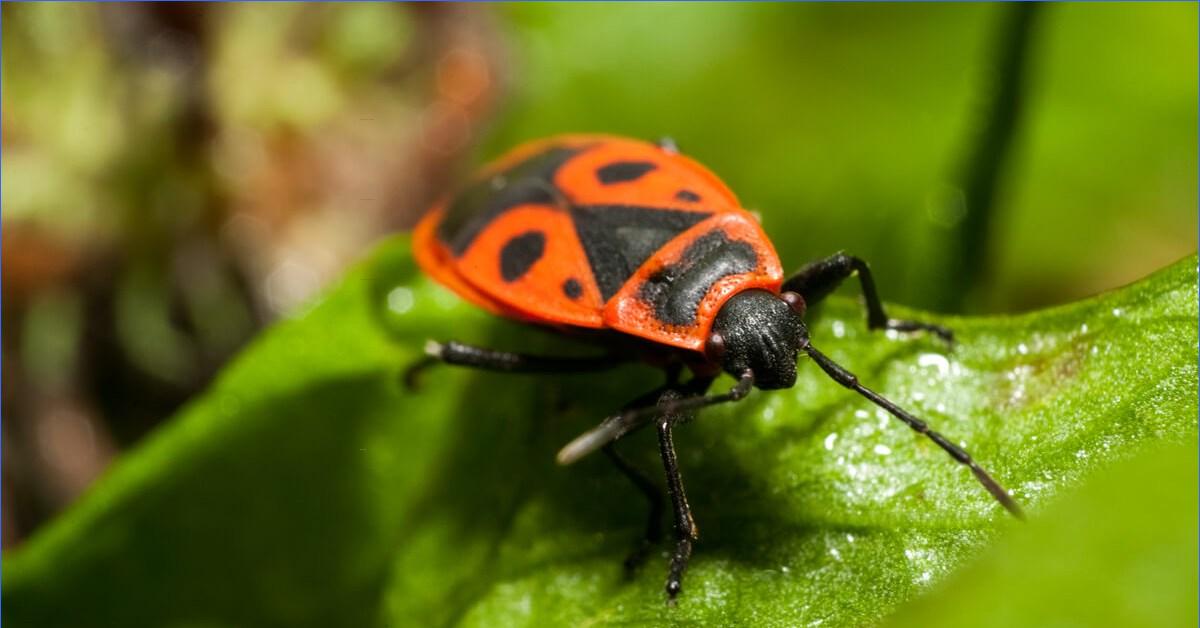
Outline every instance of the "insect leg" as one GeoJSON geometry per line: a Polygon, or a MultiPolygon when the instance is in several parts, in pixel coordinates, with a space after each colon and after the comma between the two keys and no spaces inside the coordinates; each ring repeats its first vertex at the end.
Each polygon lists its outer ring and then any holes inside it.
{"type": "Polygon", "coordinates": [[[624,565],[627,576],[631,576],[645,560],[651,548],[662,540],[663,494],[656,484],[619,454],[615,447],[615,443],[610,442],[601,449],[613,463],[637,488],[646,498],[649,503],[649,513],[644,536],[640,544],[625,558],[624,565]]]}
{"type": "Polygon", "coordinates": [[[1005,509],[1018,518],[1024,518],[1021,508],[1004,488],[963,449],[929,427],[925,422],[909,413],[886,398],[861,384],[855,375],[836,363],[809,344],[804,350],[829,377],[845,387],[857,392],[905,423],[913,430],[926,436],[952,457],[956,461],[968,467],[977,479],[986,489],[1005,509]]]}
{"type": "MultiPolygon", "coordinates": [[[[627,577],[631,577],[645,560],[651,548],[659,543],[662,537],[662,529],[663,495],[658,486],[617,452],[615,438],[603,445],[602,450],[623,475],[625,475],[646,498],[649,503],[649,510],[645,533],[641,543],[625,558],[624,565],[627,577]]],[[[625,409],[636,408],[656,401],[663,396],[666,391],[678,387],[681,368],[681,364],[672,364],[666,367],[667,384],[643,395],[626,405],[625,409]]],[[[642,426],[631,426],[631,431],[642,426]]]]}
{"type": "MultiPolygon", "coordinates": [[[[684,416],[674,412],[666,412],[658,418],[657,426],[661,457],[666,475],[668,492],[672,504],[675,523],[676,545],[672,555],[665,587],[669,603],[673,603],[682,588],[682,579],[692,553],[693,545],[698,538],[699,532],[692,515],[683,485],[673,441],[672,427],[684,416]]],[[[663,397],[664,407],[672,400],[678,397],[678,393],[669,392],[663,397]]]]}
{"type": "Polygon", "coordinates": [[[452,341],[444,343],[429,340],[425,347],[426,356],[409,367],[404,374],[405,385],[415,389],[420,374],[434,364],[443,363],[487,370],[516,373],[569,373],[588,372],[609,369],[629,360],[623,356],[609,355],[590,357],[568,357],[540,356],[493,350],[452,341]]]}
{"type": "Polygon", "coordinates": [[[782,290],[799,293],[808,305],[817,303],[831,293],[849,276],[856,273],[859,277],[868,315],[868,328],[873,329],[891,329],[904,332],[922,330],[932,332],[948,342],[953,342],[953,334],[948,328],[932,324],[916,321],[892,319],[887,316],[877,292],[871,271],[863,259],[839,252],[829,257],[809,263],[783,283],[782,290]]]}
{"type": "MultiPolygon", "coordinates": [[[[657,416],[695,410],[711,405],[739,400],[745,397],[753,387],[754,379],[753,373],[747,370],[732,389],[725,393],[709,395],[704,394],[713,378],[695,378],[686,384],[685,391],[692,394],[681,397],[676,395],[667,400],[660,396],[657,405],[638,405],[645,397],[620,412],[606,418],[597,426],[577,437],[561,449],[557,455],[558,464],[569,464],[639,428],[657,416]]],[[[656,392],[664,396],[673,387],[669,385],[656,392]]]]}

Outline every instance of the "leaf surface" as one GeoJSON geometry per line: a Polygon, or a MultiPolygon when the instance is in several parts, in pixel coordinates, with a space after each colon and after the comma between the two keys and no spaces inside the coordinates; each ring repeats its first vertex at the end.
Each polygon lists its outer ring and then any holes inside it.
{"type": "MultiPolygon", "coordinates": [[[[399,377],[428,338],[453,339],[530,352],[586,351],[561,339],[490,318],[421,277],[410,261],[406,238],[389,242],[303,313],[274,327],[236,360],[210,389],[120,462],[78,505],[3,560],[3,620],[26,626],[588,625],[637,622],[847,626],[876,622],[935,587],[997,537],[1017,527],[964,470],[925,440],[804,363],[797,386],[708,411],[676,432],[684,478],[702,536],[677,607],[664,605],[665,560],[656,555],[631,582],[622,577],[620,563],[644,527],[646,504],[600,455],[563,469],[553,463],[557,448],[662,377],[649,367],[634,366],[603,376],[524,377],[445,368],[430,370],[418,392],[404,390],[399,377]]],[[[1194,256],[1127,288],[1068,306],[1014,317],[935,319],[955,329],[959,343],[950,349],[933,338],[867,332],[857,301],[836,296],[812,313],[812,342],[877,389],[969,449],[1026,506],[1035,527],[1058,495],[1097,469],[1161,443],[1195,442],[1197,408],[1197,276],[1194,256]]],[[[621,443],[626,456],[658,478],[653,435],[639,432],[621,443]]]]}

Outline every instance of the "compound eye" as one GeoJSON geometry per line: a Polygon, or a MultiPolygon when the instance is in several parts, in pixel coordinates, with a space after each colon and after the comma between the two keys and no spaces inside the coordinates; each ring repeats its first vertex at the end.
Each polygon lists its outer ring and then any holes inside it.
{"type": "Polygon", "coordinates": [[[806,303],[803,297],[799,293],[788,291],[780,294],[780,298],[799,316],[803,316],[806,311],[806,303]]]}
{"type": "Polygon", "coordinates": [[[709,337],[705,350],[706,357],[713,362],[721,362],[726,350],[725,342],[723,336],[717,332],[712,332],[709,337]]]}

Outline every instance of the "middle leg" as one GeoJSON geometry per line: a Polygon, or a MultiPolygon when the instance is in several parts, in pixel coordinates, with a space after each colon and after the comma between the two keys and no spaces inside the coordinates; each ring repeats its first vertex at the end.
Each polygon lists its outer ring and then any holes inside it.
{"type": "Polygon", "coordinates": [[[663,495],[658,486],[643,473],[629,462],[616,450],[614,442],[610,442],[601,449],[622,474],[626,476],[645,497],[649,505],[649,511],[644,535],[640,543],[629,553],[624,562],[624,568],[627,576],[631,577],[645,561],[651,549],[662,540],[663,495]]]}

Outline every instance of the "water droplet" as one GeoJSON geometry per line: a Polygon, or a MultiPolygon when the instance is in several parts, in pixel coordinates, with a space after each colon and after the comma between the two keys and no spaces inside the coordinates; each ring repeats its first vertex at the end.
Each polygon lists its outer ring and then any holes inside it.
{"type": "Polygon", "coordinates": [[[389,292],[387,296],[387,305],[390,310],[397,314],[405,314],[411,309],[414,303],[413,293],[410,289],[403,287],[396,287],[389,292]]]}
{"type": "Polygon", "coordinates": [[[835,442],[838,437],[838,433],[830,433],[824,440],[824,448],[828,451],[832,451],[835,442]]]}
{"type": "Polygon", "coordinates": [[[835,548],[830,548],[829,552],[831,556],[833,556],[835,560],[841,561],[841,556],[839,551],[835,548]]]}
{"type": "Polygon", "coordinates": [[[926,367],[935,367],[938,371],[939,376],[943,376],[947,375],[950,369],[950,364],[948,360],[945,356],[933,353],[926,353],[919,356],[917,362],[919,366],[926,367]]]}
{"type": "Polygon", "coordinates": [[[780,568],[781,572],[785,574],[790,573],[790,568],[787,566],[783,566],[780,568]]]}
{"type": "Polygon", "coordinates": [[[855,536],[852,534],[846,534],[846,540],[852,544],[855,540],[855,536]]]}
{"type": "Polygon", "coordinates": [[[832,332],[835,338],[840,338],[844,337],[845,333],[845,324],[841,321],[834,321],[832,325],[832,332]]]}

